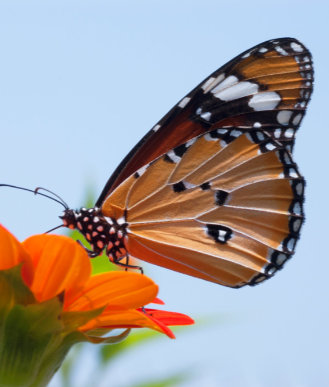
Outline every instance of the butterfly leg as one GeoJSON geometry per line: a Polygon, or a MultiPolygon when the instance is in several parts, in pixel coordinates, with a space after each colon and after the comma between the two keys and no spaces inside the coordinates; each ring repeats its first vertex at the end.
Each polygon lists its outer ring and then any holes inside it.
{"type": "Polygon", "coordinates": [[[144,274],[143,268],[141,266],[135,265],[130,265],[129,262],[129,255],[127,255],[126,258],[126,263],[119,262],[122,258],[119,260],[113,262],[117,265],[125,268],[125,272],[126,271],[129,269],[137,269],[142,273],[140,274],[144,274]]]}
{"type": "Polygon", "coordinates": [[[94,258],[100,255],[100,253],[98,252],[93,251],[85,247],[81,241],[79,240],[75,241],[85,250],[90,258],[94,258]]]}

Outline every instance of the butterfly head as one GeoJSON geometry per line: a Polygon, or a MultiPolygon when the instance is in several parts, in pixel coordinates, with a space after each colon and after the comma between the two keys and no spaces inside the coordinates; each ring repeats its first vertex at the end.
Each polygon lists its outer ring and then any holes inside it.
{"type": "Polygon", "coordinates": [[[65,209],[63,215],[59,218],[62,219],[63,223],[64,226],[71,229],[75,229],[77,226],[77,212],[71,209],[65,209]]]}

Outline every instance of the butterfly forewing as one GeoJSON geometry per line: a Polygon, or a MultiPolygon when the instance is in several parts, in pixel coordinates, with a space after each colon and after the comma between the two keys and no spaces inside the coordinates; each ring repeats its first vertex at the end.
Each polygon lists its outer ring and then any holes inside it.
{"type": "Polygon", "coordinates": [[[304,115],[312,91],[313,75],[312,59],[310,52],[297,40],[290,38],[282,38],[261,43],[238,56],[213,73],[186,96],[161,120],[144,137],[132,150],[122,162],[108,181],[96,204],[100,206],[106,198],[118,185],[135,172],[161,155],[172,150],[173,156],[179,156],[182,150],[180,145],[201,134],[219,128],[223,128],[222,133],[217,134],[225,140],[230,139],[232,130],[247,131],[263,131],[289,149],[293,146],[296,132],[304,115]]]}
{"type": "Polygon", "coordinates": [[[187,274],[224,285],[234,287],[257,283],[273,275],[293,253],[303,219],[302,207],[304,182],[290,156],[283,146],[260,131],[243,135],[236,127],[225,141],[220,137],[220,129],[211,131],[183,144],[179,152],[168,152],[132,175],[109,195],[102,206],[104,216],[113,217],[124,214],[127,223],[126,250],[134,257],[187,274]]]}

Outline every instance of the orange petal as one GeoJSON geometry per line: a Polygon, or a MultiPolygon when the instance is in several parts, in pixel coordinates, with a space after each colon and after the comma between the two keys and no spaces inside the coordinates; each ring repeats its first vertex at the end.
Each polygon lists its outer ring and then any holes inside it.
{"type": "Polygon", "coordinates": [[[152,303],[162,305],[166,304],[165,303],[164,301],[157,297],[150,303],[152,303]]]}
{"type": "Polygon", "coordinates": [[[96,318],[90,321],[79,329],[82,331],[86,331],[96,329],[107,329],[124,328],[136,328],[140,327],[153,329],[162,332],[161,327],[146,315],[143,313],[136,310],[131,309],[129,310],[119,310],[114,312],[108,311],[104,312],[96,318]]]}
{"type": "Polygon", "coordinates": [[[187,315],[175,312],[166,311],[146,308],[145,313],[153,318],[154,320],[161,321],[163,324],[171,326],[178,325],[189,325],[194,324],[194,320],[188,316],[187,315]]]}
{"type": "Polygon", "coordinates": [[[149,278],[139,273],[127,272],[107,272],[90,277],[83,290],[75,294],[68,293],[65,298],[65,302],[64,306],[65,310],[75,311],[80,309],[80,311],[94,309],[104,306],[118,308],[134,309],[150,303],[156,296],[158,291],[158,286],[149,278]]]}
{"type": "Polygon", "coordinates": [[[24,241],[23,245],[30,254],[32,258],[35,269],[35,275],[31,288],[36,298],[41,302],[52,298],[64,291],[81,288],[91,275],[91,266],[88,256],[84,249],[73,240],[65,236],[51,235],[39,235],[33,236],[24,241]]]}
{"type": "Polygon", "coordinates": [[[9,269],[16,266],[22,262],[25,262],[25,268],[26,274],[29,279],[32,279],[33,273],[33,268],[30,256],[19,241],[4,227],[0,223],[0,270],[4,270],[9,269]]]}

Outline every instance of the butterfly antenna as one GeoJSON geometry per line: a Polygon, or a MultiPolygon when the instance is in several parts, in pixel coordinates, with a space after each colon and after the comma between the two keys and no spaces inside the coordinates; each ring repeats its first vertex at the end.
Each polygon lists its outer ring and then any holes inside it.
{"type": "Polygon", "coordinates": [[[38,187],[34,190],[35,194],[40,194],[39,191],[42,190],[51,194],[57,198],[62,204],[65,208],[65,209],[69,209],[69,206],[67,204],[60,196],[53,192],[45,188],[41,187],[38,187]]]}
{"type": "Polygon", "coordinates": [[[43,233],[46,234],[47,234],[59,228],[64,227],[63,223],[62,225],[57,226],[43,233]]]}
{"type": "Polygon", "coordinates": [[[57,195],[52,192],[47,190],[40,187],[39,187],[34,190],[33,190],[23,187],[13,185],[5,184],[0,184],[0,187],[8,187],[22,190],[34,193],[35,194],[46,197],[60,204],[66,209],[68,209],[69,208],[67,204],[57,195]],[[46,194],[45,194],[38,192],[40,188],[48,192],[53,194],[54,196],[58,198],[58,199],[55,198],[46,194]]]}

